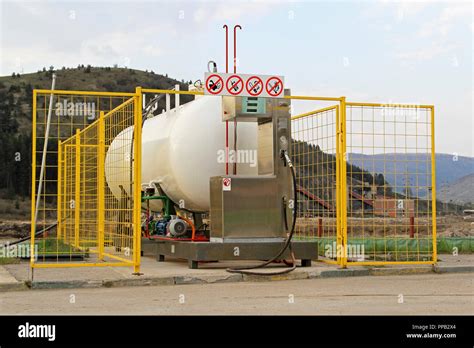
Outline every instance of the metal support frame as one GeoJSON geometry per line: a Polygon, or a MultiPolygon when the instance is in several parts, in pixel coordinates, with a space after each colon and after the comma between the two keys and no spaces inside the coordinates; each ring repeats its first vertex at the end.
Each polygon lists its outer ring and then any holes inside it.
{"type": "MultiPolygon", "coordinates": [[[[204,242],[192,242],[173,240],[156,240],[142,239],[144,255],[154,255],[157,261],[162,262],[168,257],[176,259],[184,259],[188,260],[189,268],[196,269],[199,262],[222,261],[263,260],[267,260],[271,258],[280,251],[284,243],[263,241],[218,243],[204,242]]],[[[318,247],[317,242],[311,241],[293,241],[292,247],[296,260],[301,260],[303,268],[311,265],[311,260],[317,259],[318,247]]],[[[291,258],[290,251],[287,249],[281,257],[282,260],[291,258]]]]}

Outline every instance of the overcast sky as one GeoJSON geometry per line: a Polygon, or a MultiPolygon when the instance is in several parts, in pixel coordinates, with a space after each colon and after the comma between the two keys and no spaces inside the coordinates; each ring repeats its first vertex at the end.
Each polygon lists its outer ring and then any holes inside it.
{"type": "Polygon", "coordinates": [[[35,72],[43,67],[74,67],[81,63],[96,66],[111,66],[115,64],[143,70],[147,69],[179,79],[191,80],[202,79],[209,58],[217,61],[220,71],[224,70],[224,32],[221,25],[227,23],[231,29],[237,23],[244,29],[238,32],[239,72],[285,75],[285,85],[298,95],[347,96],[347,100],[436,104],[437,152],[474,156],[473,134],[472,83],[473,76],[472,67],[473,4],[469,1],[426,2],[356,1],[333,2],[325,1],[214,1],[89,1],[19,2],[1,0],[0,75],[9,75],[13,72],[35,72]]]}

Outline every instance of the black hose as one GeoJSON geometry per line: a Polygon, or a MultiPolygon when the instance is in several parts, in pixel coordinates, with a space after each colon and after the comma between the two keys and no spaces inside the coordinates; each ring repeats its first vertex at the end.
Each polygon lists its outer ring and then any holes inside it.
{"type": "MultiPolygon", "coordinates": [[[[296,262],[293,250],[292,249],[291,242],[295,229],[297,217],[297,184],[295,170],[291,161],[285,151],[283,155],[284,162],[288,164],[292,175],[293,183],[294,202],[293,219],[291,229],[284,245],[277,255],[276,255],[269,260],[262,263],[258,265],[245,267],[235,268],[228,268],[226,272],[253,275],[276,275],[285,274],[290,272],[296,269],[296,262]],[[292,267],[286,269],[282,271],[270,272],[265,272],[263,273],[251,271],[249,270],[262,268],[277,260],[286,250],[289,248],[293,263],[292,267]]],[[[285,213],[286,215],[286,208],[285,213]]]]}
{"type": "MultiPolygon", "coordinates": [[[[31,235],[29,236],[13,242],[5,244],[1,247],[5,248],[8,247],[12,245],[18,244],[20,243],[28,240],[31,239],[31,235]]],[[[57,226],[58,222],[55,222],[55,223],[35,233],[35,237],[40,235],[50,230],[54,227],[57,226]]]]}

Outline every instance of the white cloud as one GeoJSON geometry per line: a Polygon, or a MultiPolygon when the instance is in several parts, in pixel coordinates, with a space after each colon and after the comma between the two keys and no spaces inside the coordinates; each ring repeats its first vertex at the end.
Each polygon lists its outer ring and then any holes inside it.
{"type": "Polygon", "coordinates": [[[430,21],[423,23],[420,28],[418,32],[418,36],[424,38],[435,36],[439,37],[444,38],[448,35],[451,29],[461,17],[472,17],[473,12],[473,8],[471,2],[457,2],[453,1],[446,4],[441,12],[438,17],[430,21]]]}
{"type": "Polygon", "coordinates": [[[193,17],[194,21],[199,24],[202,24],[213,21],[219,22],[230,21],[235,21],[240,19],[245,16],[255,17],[256,16],[262,16],[273,10],[277,4],[282,4],[285,2],[273,0],[269,0],[265,1],[247,1],[233,2],[229,1],[212,3],[211,4],[207,3],[195,10],[193,17]]]}
{"type": "Polygon", "coordinates": [[[362,8],[361,13],[362,16],[368,18],[375,19],[379,18],[381,14],[388,13],[392,17],[398,21],[402,21],[407,18],[415,15],[422,11],[425,7],[429,5],[431,1],[427,0],[426,1],[400,0],[381,0],[377,1],[371,1],[365,2],[366,6],[362,8]]]}
{"type": "Polygon", "coordinates": [[[17,6],[22,10],[26,11],[29,15],[36,16],[42,16],[46,14],[47,14],[47,10],[45,8],[41,3],[37,2],[27,2],[19,1],[15,3],[17,4],[17,6]]]}
{"type": "Polygon", "coordinates": [[[453,51],[457,46],[452,44],[450,45],[444,45],[437,43],[433,43],[431,46],[425,47],[410,51],[401,52],[397,54],[397,58],[401,59],[403,64],[408,64],[413,61],[420,62],[433,59],[435,57],[442,54],[446,54],[453,51]]]}

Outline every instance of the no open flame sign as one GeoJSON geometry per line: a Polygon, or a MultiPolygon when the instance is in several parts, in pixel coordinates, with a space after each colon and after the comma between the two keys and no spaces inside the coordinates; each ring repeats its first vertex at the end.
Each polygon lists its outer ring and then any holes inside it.
{"type": "Polygon", "coordinates": [[[283,96],[284,86],[284,80],[283,76],[269,75],[241,74],[213,73],[205,73],[205,95],[228,96],[237,96],[258,97],[277,98],[283,96]]]}

